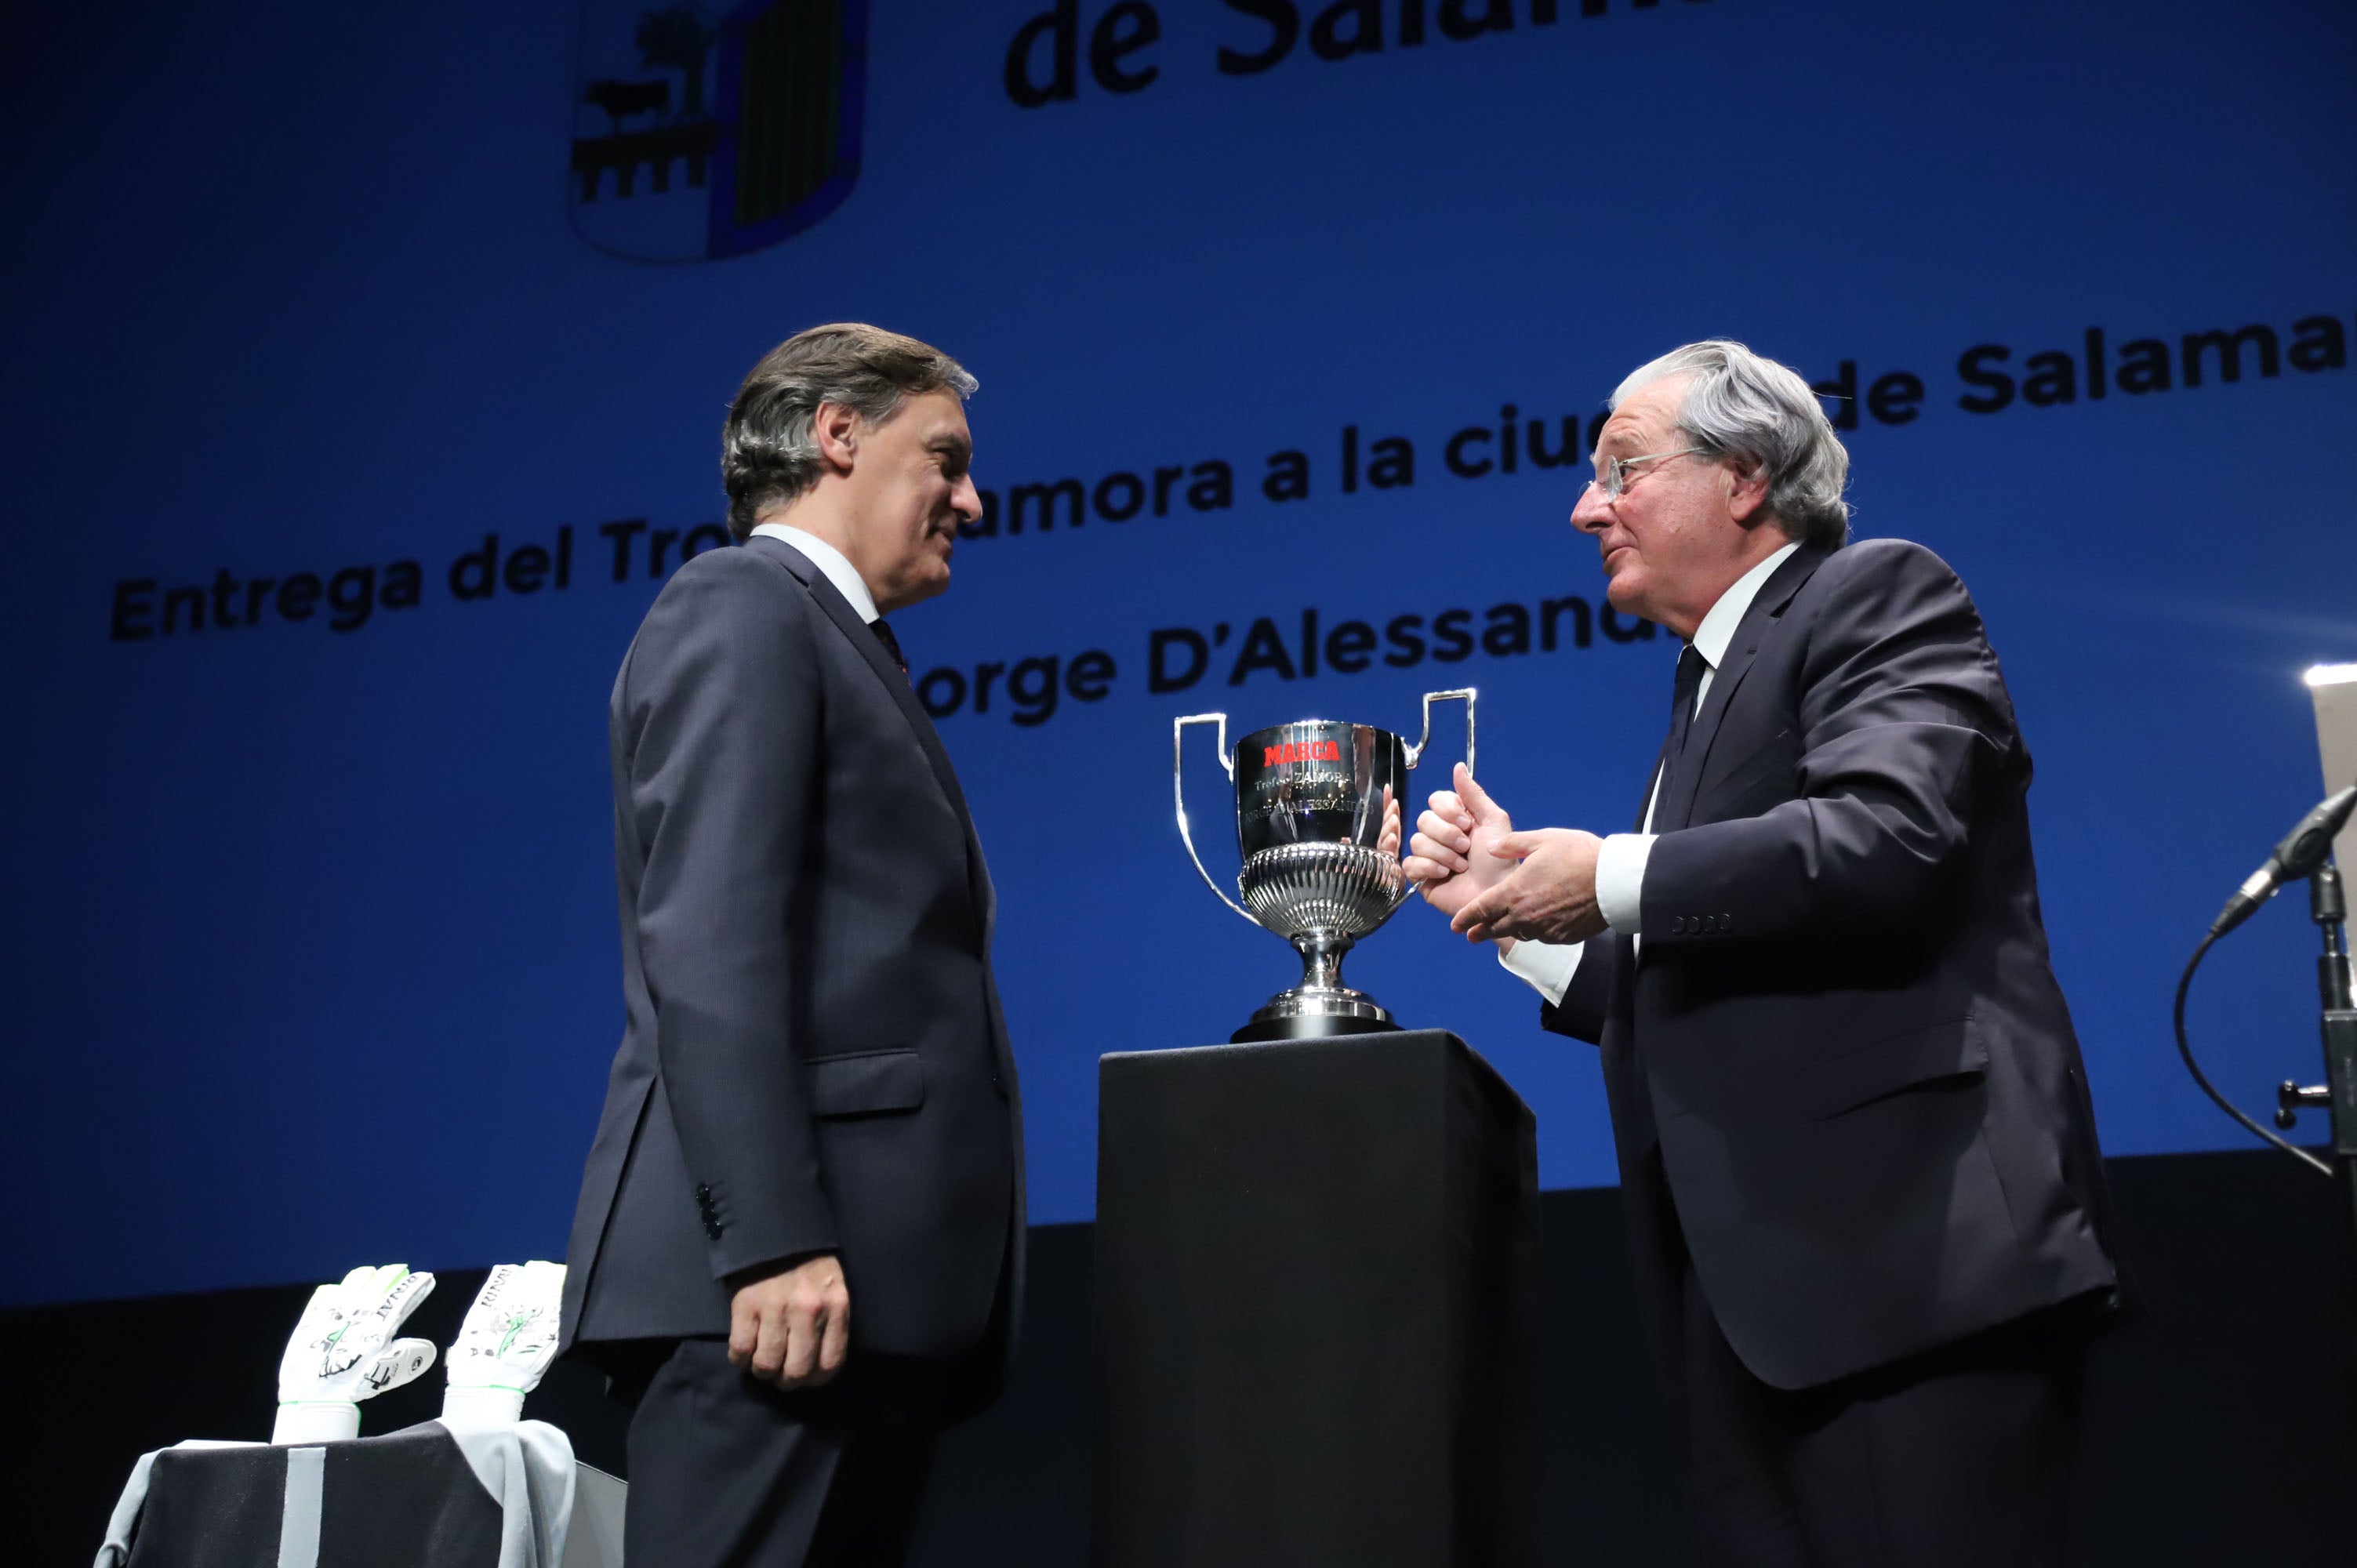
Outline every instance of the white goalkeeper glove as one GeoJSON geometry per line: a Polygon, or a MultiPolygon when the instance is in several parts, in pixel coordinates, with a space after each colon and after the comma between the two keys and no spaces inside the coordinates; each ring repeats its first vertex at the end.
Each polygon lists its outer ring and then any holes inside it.
{"type": "Polygon", "coordinates": [[[520,1420],[524,1395],[539,1383],[555,1354],[565,1269],[562,1264],[536,1261],[522,1265],[505,1264],[495,1267],[467,1314],[457,1342],[450,1347],[446,1362],[448,1383],[441,1416],[445,1425],[511,1423],[520,1420]]]}
{"type": "Polygon", "coordinates": [[[394,1337],[401,1325],[432,1291],[435,1277],[400,1264],[356,1268],[337,1283],[320,1285],[313,1294],[283,1357],[279,1373],[279,1406],[272,1441],[280,1445],[349,1439],[359,1435],[359,1402],[414,1380],[432,1365],[436,1350],[428,1339],[394,1337]]]}

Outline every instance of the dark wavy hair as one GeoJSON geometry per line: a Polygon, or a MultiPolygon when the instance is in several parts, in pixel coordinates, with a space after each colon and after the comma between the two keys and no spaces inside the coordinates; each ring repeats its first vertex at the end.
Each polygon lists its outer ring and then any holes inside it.
{"type": "Polygon", "coordinates": [[[834,323],[808,328],[771,349],[748,373],[734,398],[724,428],[722,475],[729,499],[728,526],[739,542],[748,537],[762,514],[810,490],[819,478],[821,459],[813,428],[822,403],[849,408],[872,426],[889,421],[910,397],[946,389],[963,400],[975,392],[978,383],[955,360],[921,341],[862,323],[834,323]]]}

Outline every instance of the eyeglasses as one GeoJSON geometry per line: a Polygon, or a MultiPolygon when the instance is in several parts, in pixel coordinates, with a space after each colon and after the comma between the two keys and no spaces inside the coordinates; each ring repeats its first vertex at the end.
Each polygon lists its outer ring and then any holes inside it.
{"type": "Polygon", "coordinates": [[[1620,498],[1634,478],[1628,471],[1637,465],[1659,462],[1688,455],[1709,455],[1709,448],[1689,447],[1671,451],[1622,457],[1602,457],[1595,460],[1595,477],[1588,482],[1611,500],[1620,498]]]}

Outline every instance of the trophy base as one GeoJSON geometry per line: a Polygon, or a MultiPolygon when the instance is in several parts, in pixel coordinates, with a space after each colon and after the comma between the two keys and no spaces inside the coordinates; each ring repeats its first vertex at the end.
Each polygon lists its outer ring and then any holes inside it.
{"type": "Polygon", "coordinates": [[[1361,993],[1346,990],[1321,993],[1298,991],[1282,993],[1253,1015],[1246,1025],[1230,1036],[1231,1044],[1353,1036],[1399,1031],[1401,1027],[1385,1010],[1361,993]]]}

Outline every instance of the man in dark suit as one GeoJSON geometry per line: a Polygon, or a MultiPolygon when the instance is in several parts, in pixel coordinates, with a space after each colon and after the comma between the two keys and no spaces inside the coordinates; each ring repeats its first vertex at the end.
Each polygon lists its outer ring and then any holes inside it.
{"type": "Polygon", "coordinates": [[[1630,834],[1514,831],[1506,812],[1463,772],[1420,818],[1407,868],[1431,902],[1543,993],[1544,1027],[1600,1045],[1641,1290],[1677,1369],[1702,1535],[1717,1560],[1745,1564],[2044,1564],[2060,1561],[2086,1332],[2118,1293],[2104,1180],[2080,1056],[2040,918],[2025,800],[2031,764],[1978,614],[1959,579],[1930,551],[1894,540],[1847,545],[1846,455],[1803,378],[1730,342],[1706,342],[1665,355],[1621,384],[1572,522],[1598,542],[1614,607],[1654,620],[1683,640],[1666,742],[1630,834]]]}
{"type": "Polygon", "coordinates": [[[1025,1222],[1016,1075],[989,960],[994,894],[958,783],[881,617],[943,591],[958,522],[980,517],[963,400],[974,381],[938,349],[870,327],[847,324],[802,332],[762,359],[741,387],[725,426],[724,472],[738,547],[705,551],[681,567],[657,597],[624,660],[610,703],[610,728],[627,1024],[587,1168],[569,1248],[564,1344],[609,1369],[632,1412],[626,1555],[641,1565],[892,1563],[904,1556],[939,1427],[995,1393],[1018,1310],[1025,1222]]]}

